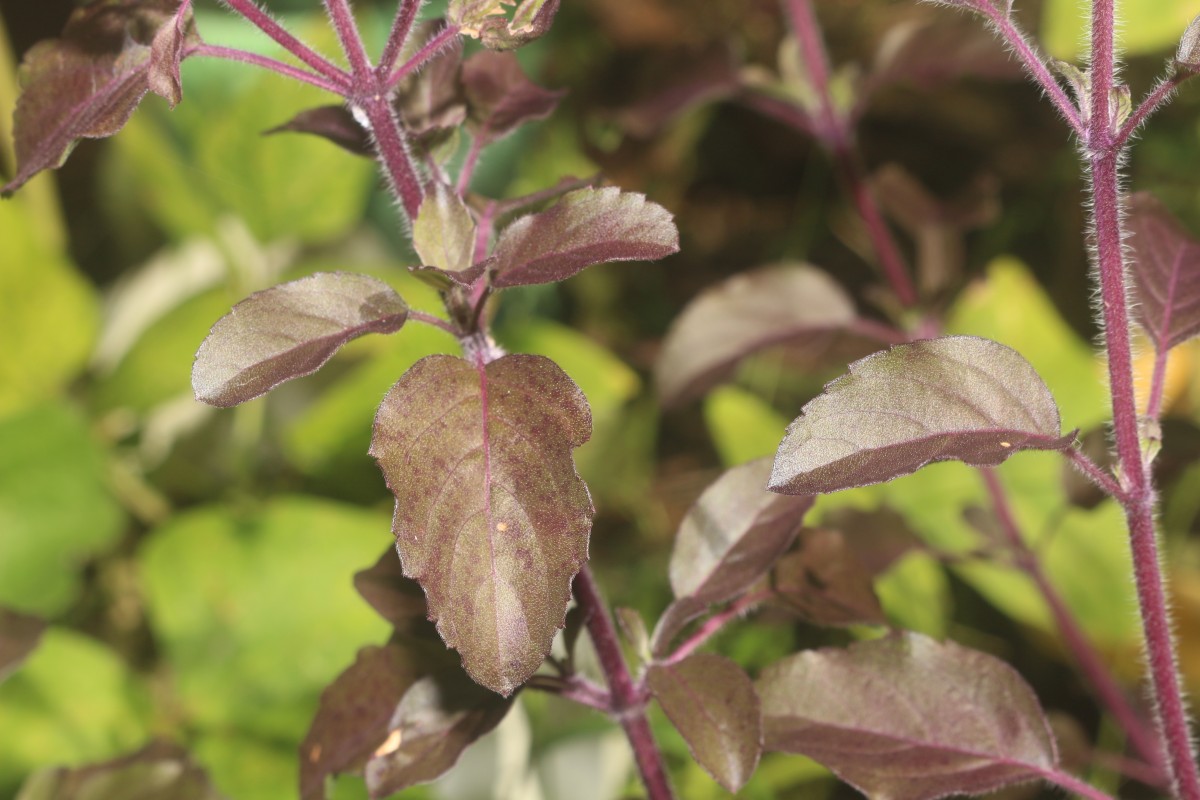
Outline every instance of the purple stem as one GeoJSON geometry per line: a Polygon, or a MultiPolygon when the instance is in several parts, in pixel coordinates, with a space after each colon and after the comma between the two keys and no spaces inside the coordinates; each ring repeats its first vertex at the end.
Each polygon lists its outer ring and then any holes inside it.
{"type": "Polygon", "coordinates": [[[1034,582],[1047,605],[1068,649],[1098,697],[1120,725],[1139,754],[1162,775],[1164,765],[1162,751],[1153,733],[1130,703],[1045,573],[1035,553],[1030,550],[1021,534],[1005,489],[993,469],[983,467],[981,471],[993,506],[993,510],[1015,558],[1015,562],[1034,582]]]}
{"type": "Polygon", "coordinates": [[[1095,788],[1083,781],[1065,772],[1057,770],[1046,770],[1039,773],[1044,779],[1070,792],[1090,800],[1114,800],[1113,797],[1095,788]]]}
{"type": "Polygon", "coordinates": [[[1135,579],[1146,645],[1157,718],[1164,741],[1174,795],[1189,800],[1200,800],[1200,783],[1176,661],[1154,521],[1155,494],[1149,468],[1141,453],[1133,380],[1133,369],[1120,218],[1119,181],[1120,148],[1109,123],[1109,100],[1114,74],[1114,0],[1093,0],[1092,9],[1090,73],[1092,81],[1091,111],[1085,144],[1091,169],[1092,211],[1112,403],[1117,454],[1128,492],[1123,504],[1130,532],[1135,579]]]}
{"type": "Polygon", "coordinates": [[[424,194],[421,183],[409,153],[408,143],[386,91],[379,90],[353,101],[367,119],[376,151],[384,168],[394,195],[399,199],[410,221],[416,219],[424,194]]]}
{"type": "Polygon", "coordinates": [[[1116,499],[1120,502],[1124,501],[1125,491],[1113,478],[1109,473],[1094,462],[1085,454],[1076,447],[1070,447],[1063,452],[1073,465],[1103,491],[1116,499]]]}
{"type": "MultiPolygon", "coordinates": [[[[446,45],[460,34],[460,29],[456,26],[451,25],[442,29],[435,35],[411,57],[387,78],[385,86],[389,91],[395,88],[401,80],[427,62],[446,45]]],[[[379,72],[384,75],[381,62],[379,72]]]]}
{"type": "Polygon", "coordinates": [[[1191,75],[1172,74],[1160,80],[1153,90],[1148,94],[1125,122],[1116,136],[1115,147],[1124,147],[1135,131],[1156,111],[1168,100],[1178,86],[1191,75]]]}
{"type": "Polygon", "coordinates": [[[337,84],[321,76],[270,58],[253,53],[232,48],[203,44],[186,48],[185,56],[211,57],[254,65],[301,82],[307,83],[334,94],[346,96],[347,86],[337,84]]]}
{"type": "Polygon", "coordinates": [[[612,710],[612,698],[609,692],[593,684],[585,678],[575,675],[562,677],[549,675],[534,675],[525,684],[525,688],[549,692],[585,706],[607,713],[612,710]]]}
{"type": "Polygon", "coordinates": [[[289,33],[251,0],[220,0],[250,22],[298,59],[336,84],[348,89],[350,85],[350,76],[289,33]]]}
{"type": "Polygon", "coordinates": [[[420,0],[400,0],[388,37],[380,57],[377,67],[377,74],[381,77],[388,75],[393,68],[411,32],[421,4],[420,0]]]}
{"type": "Polygon", "coordinates": [[[347,0],[323,0],[327,13],[340,41],[343,50],[351,67],[356,84],[361,85],[370,80],[373,71],[360,33],[347,0]]]}
{"type": "Polygon", "coordinates": [[[831,153],[865,223],[881,267],[902,305],[913,308],[917,303],[917,294],[900,251],[876,203],[854,149],[850,125],[846,117],[837,111],[830,92],[828,57],[810,0],[787,0],[792,25],[809,78],[818,95],[820,119],[815,126],[815,136],[831,153]]]}
{"type": "Polygon", "coordinates": [[[770,589],[745,595],[723,611],[711,616],[686,640],[671,654],[657,663],[665,665],[675,664],[685,659],[722,629],[728,623],[742,616],[755,606],[770,598],[774,594],[770,589]]]}
{"type": "Polygon", "coordinates": [[[598,585],[586,564],[574,579],[574,595],[583,609],[587,627],[606,678],[612,698],[612,714],[624,729],[633,751],[649,800],[673,800],[674,796],[668,780],[661,754],[654,740],[645,712],[646,697],[633,681],[623,657],[614,626],[600,595],[598,585]]]}
{"type": "Polygon", "coordinates": [[[974,9],[988,18],[1000,36],[1012,49],[1031,76],[1041,87],[1077,135],[1083,140],[1086,133],[1078,110],[1070,97],[1055,78],[1040,55],[1021,30],[1016,26],[1008,15],[1000,12],[999,4],[984,0],[973,4],[974,9]]]}
{"type": "Polygon", "coordinates": [[[482,137],[477,135],[472,138],[469,150],[465,158],[456,183],[456,191],[459,196],[465,196],[467,192],[482,149],[482,137]]]}
{"type": "Polygon", "coordinates": [[[461,332],[451,323],[432,314],[416,310],[410,309],[407,316],[409,320],[429,325],[444,331],[457,338],[461,335],[461,332]]]}

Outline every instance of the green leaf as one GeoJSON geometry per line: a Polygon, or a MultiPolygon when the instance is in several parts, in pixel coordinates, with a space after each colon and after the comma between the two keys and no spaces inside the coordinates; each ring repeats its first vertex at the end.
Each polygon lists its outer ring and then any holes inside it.
{"type": "Polygon", "coordinates": [[[585,560],[593,510],[587,488],[575,471],[570,452],[590,438],[591,418],[585,397],[567,375],[551,361],[540,356],[509,355],[482,366],[453,356],[428,356],[409,370],[385,397],[378,414],[371,448],[397,501],[393,526],[406,575],[421,581],[443,640],[461,652],[466,669],[477,682],[507,696],[539,667],[564,619],[571,580],[585,560]]]}
{"type": "Polygon", "coordinates": [[[336,676],[364,641],[381,640],[389,629],[353,591],[352,572],[373,561],[387,539],[387,516],[355,507],[315,499],[279,497],[259,508],[239,511],[219,505],[199,508],[177,516],[150,536],[139,555],[139,572],[151,622],[171,665],[182,708],[194,724],[207,728],[224,727],[287,741],[308,723],[320,689],[336,676]]]}
{"type": "Polygon", "coordinates": [[[433,189],[427,192],[413,224],[412,239],[414,248],[420,257],[424,265],[433,266],[452,273],[462,272],[472,265],[475,243],[475,222],[466,206],[448,186],[439,181],[433,184],[433,189]]]}
{"type": "Polygon", "coordinates": [[[1059,413],[1052,396],[1036,372],[1016,351],[987,339],[962,336],[925,340],[898,346],[851,364],[848,374],[827,385],[822,395],[805,405],[800,416],[789,427],[778,452],[770,483],[771,490],[797,494],[816,494],[885,481],[915,471],[934,460],[957,459],[972,465],[995,466],[1022,449],[1064,449],[1074,437],[1061,435],[1059,413]]]}
{"type": "Polygon", "coordinates": [[[653,665],[647,673],[647,684],[668,717],[685,739],[694,758],[728,791],[737,792],[753,774],[762,751],[762,714],[759,700],[753,684],[743,670],[733,661],[717,654],[697,653],[678,663],[653,665]]]}
{"type": "Polygon", "coordinates": [[[789,420],[756,395],[736,386],[721,386],[709,393],[704,400],[704,416],[709,433],[724,465],[728,467],[775,454],[789,420]]]}
{"type": "MultiPolygon", "coordinates": [[[[1175,47],[1181,36],[1197,13],[1193,0],[1159,0],[1153,3],[1126,3],[1120,9],[1121,20],[1116,32],[1118,51],[1129,57],[1161,52],[1165,54],[1175,47]]],[[[1042,8],[1041,31],[1040,41],[1052,56],[1065,60],[1085,60],[1088,23],[1086,8],[1072,0],[1046,0],[1042,8]]]]}
{"type": "Polygon", "coordinates": [[[121,659],[115,653],[88,637],[54,626],[45,632],[40,645],[20,670],[0,685],[0,716],[5,720],[0,729],[0,791],[10,797],[9,791],[32,770],[50,763],[82,763],[115,757],[144,744],[148,731],[145,716],[148,700],[121,659]]]}
{"type": "Polygon", "coordinates": [[[98,312],[95,291],[61,251],[44,244],[27,204],[19,197],[0,204],[0,236],[4,254],[0,261],[0,340],[19,345],[8,347],[0,364],[0,416],[38,404],[50,398],[81,370],[94,343],[98,326],[98,312]]]}
{"type": "Polygon", "coordinates": [[[190,7],[181,7],[181,0],[105,0],[76,9],[68,19],[62,38],[42,41],[27,52],[19,74],[23,90],[14,113],[14,129],[18,168],[15,178],[0,190],[0,194],[10,194],[40,171],[60,166],[80,138],[104,138],[119,132],[150,89],[162,94],[174,105],[181,97],[179,66],[185,44],[197,41],[192,29],[190,7]]]}
{"type": "Polygon", "coordinates": [[[392,333],[403,327],[409,308],[393,289],[378,279],[353,273],[319,273],[256,293],[235,306],[226,316],[217,321],[197,352],[191,382],[197,399],[214,406],[229,407],[260,396],[284,381],[314,373],[345,343],[368,333],[392,333]]]}
{"type": "Polygon", "coordinates": [[[766,748],[809,755],[869,796],[901,800],[930,800],[952,794],[980,794],[1055,771],[1057,756],[1053,735],[1032,690],[1012,668],[991,656],[949,643],[939,643],[915,633],[854,644],[845,650],[830,648],[803,652],[767,669],[756,684],[763,703],[766,748]]]}
{"type": "Polygon", "coordinates": [[[124,516],[107,485],[106,454],[92,438],[86,423],[76,412],[58,404],[50,404],[0,420],[0,525],[0,604],[14,609],[52,617],[65,611],[77,596],[79,574],[86,560],[114,544],[122,532],[124,516]]]}
{"type": "Polygon", "coordinates": [[[592,265],[615,261],[632,260],[647,261],[659,259],[678,251],[678,235],[672,215],[665,209],[637,193],[624,193],[614,186],[601,189],[582,189],[569,193],[548,210],[520,218],[502,231],[494,249],[493,283],[498,288],[562,281],[592,265]]]}

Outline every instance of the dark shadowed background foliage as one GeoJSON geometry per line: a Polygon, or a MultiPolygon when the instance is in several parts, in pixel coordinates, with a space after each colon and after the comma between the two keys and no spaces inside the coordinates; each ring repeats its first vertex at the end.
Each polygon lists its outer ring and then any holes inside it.
{"type": "MultiPolygon", "coordinates": [[[[318,99],[315,92],[234,64],[187,61],[184,102],[173,113],[153,97],[115,140],[82,143],[66,166],[0,207],[0,606],[49,621],[36,650],[0,686],[0,796],[9,796],[35,770],[119,758],[157,739],[185,747],[230,798],[295,797],[297,752],[322,687],[388,630],[354,591],[350,578],[388,548],[391,499],[367,450],[374,407],[407,364],[454,345],[444,334],[412,325],[401,337],[352,343],[322,372],[231,412],[201,407],[190,398],[191,357],[212,323],[248,292],[324,269],[356,269],[392,282],[416,308],[434,308],[436,297],[402,268],[416,262],[397,231],[397,215],[367,163],[309,136],[258,136],[318,99]]],[[[510,138],[480,166],[478,185],[515,195],[597,171],[676,213],[683,252],[661,263],[604,266],[559,285],[507,292],[496,327],[507,348],[552,356],[587,393],[595,420],[594,440],[576,454],[598,507],[590,552],[610,600],[654,619],[668,602],[667,554],[678,519],[720,468],[774,452],[786,424],[829,377],[758,362],[703,400],[660,412],[650,376],[665,328],[690,298],[723,277],[785,259],[818,264],[869,309],[877,279],[860,229],[823,154],[800,134],[739,105],[714,101],[664,119],[662,94],[737,60],[772,68],[783,20],[774,0],[566,0],[551,35],[520,54],[543,85],[570,91],[556,115],[510,138]]],[[[890,51],[897,77],[872,96],[861,123],[861,148],[872,171],[886,167],[896,224],[937,283],[953,331],[990,336],[1023,352],[1047,380],[1070,427],[1094,428],[1108,416],[1093,340],[1077,161],[1063,124],[967,17],[898,0],[829,0],[818,5],[836,63],[867,71],[890,51]],[[915,178],[940,225],[907,219],[915,178]],[[904,51],[903,37],[936,19],[941,32],[904,51]]],[[[1076,740],[1120,748],[1120,730],[1099,713],[1065,657],[1041,604],[1024,580],[1003,569],[967,564],[949,568],[920,552],[898,562],[876,586],[888,615],[906,626],[994,653],[1020,669],[1055,718],[1068,767],[1076,740]]],[[[623,740],[600,716],[527,692],[514,715],[448,781],[403,797],[608,799],[638,793],[623,740]]],[[[1051,575],[1118,674],[1135,680],[1139,652],[1118,509],[1069,507],[1054,454],[1022,454],[1001,470],[1028,528],[1055,532],[1040,545],[1051,575]]],[[[1163,513],[1185,673],[1200,687],[1200,551],[1196,546],[1200,397],[1193,346],[1172,356],[1163,513]]],[[[973,536],[966,512],[986,496],[963,464],[941,464],[897,483],[827,497],[823,512],[889,503],[929,540],[951,551],[973,536]]],[[[1194,230],[1200,229],[1200,93],[1191,87],[1153,122],[1133,151],[1132,188],[1153,190],[1194,230]]],[[[40,38],[57,34],[72,6],[67,0],[0,0],[10,50],[0,49],[0,165],[10,174],[14,57],[40,38]]],[[[1127,2],[1128,81],[1144,90],[1196,8],[1189,1],[1127,2]]],[[[830,632],[767,613],[722,635],[715,646],[753,671],[796,647],[850,641],[855,632],[830,632]]],[[[757,799],[853,796],[805,758],[770,755],[740,796],[757,799]]],[[[1075,0],[1017,3],[1056,57],[1077,55],[1075,0]]],[[[726,797],[664,724],[660,729],[682,798],[726,797]]],[[[233,16],[200,2],[197,23],[208,41],[271,50],[233,16]]],[[[268,4],[311,42],[336,53],[313,0],[274,0],[268,4]]],[[[356,4],[378,40],[394,7],[383,0],[356,4]]],[[[39,625],[21,616],[0,631],[23,642],[39,625]]],[[[340,780],[337,798],[364,797],[361,781],[340,780]]],[[[1113,789],[1116,773],[1099,765],[1089,778],[1113,789]]]]}

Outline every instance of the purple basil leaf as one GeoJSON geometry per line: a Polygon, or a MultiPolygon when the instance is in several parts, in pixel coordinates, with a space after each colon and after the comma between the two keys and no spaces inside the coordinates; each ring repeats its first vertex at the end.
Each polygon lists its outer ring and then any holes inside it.
{"type": "Polygon", "coordinates": [[[481,24],[480,37],[483,45],[492,50],[513,50],[541,37],[549,30],[560,6],[560,0],[522,0],[509,21],[500,17],[491,17],[481,24]]]}
{"type": "Polygon", "coordinates": [[[869,511],[850,508],[836,509],[822,517],[821,526],[835,529],[843,534],[847,546],[851,549],[871,577],[878,577],[910,551],[924,549],[924,544],[909,527],[903,516],[886,505],[869,511]]]}
{"type": "Polygon", "coordinates": [[[933,461],[956,459],[977,466],[995,466],[1022,449],[1062,450],[1070,445],[1074,435],[1061,436],[1059,412],[1051,394],[1032,366],[1011,348],[990,340],[967,336],[950,336],[895,346],[851,364],[847,374],[826,385],[823,393],[803,407],[801,416],[791,423],[777,453],[769,488],[782,493],[811,495],[882,482],[910,473],[933,461]]]}
{"type": "Polygon", "coordinates": [[[851,353],[850,358],[866,354],[880,345],[848,332],[858,317],[852,301],[836,283],[820,270],[804,265],[781,265],[754,270],[734,277],[702,293],[685,308],[668,332],[655,371],[660,399],[665,406],[672,406],[701,395],[733,373],[741,359],[772,346],[785,346],[818,361],[851,353]]]}
{"type": "Polygon", "coordinates": [[[6,609],[0,608],[0,682],[20,665],[37,646],[47,624],[39,618],[6,609]]]}
{"type": "Polygon", "coordinates": [[[399,330],[407,318],[408,306],[389,286],[376,278],[352,273],[319,273],[256,293],[235,306],[231,312],[217,321],[197,352],[191,379],[196,399],[214,406],[229,407],[257,397],[287,380],[316,372],[345,342],[369,333],[389,333],[399,330]]]}
{"type": "Polygon", "coordinates": [[[435,354],[419,361],[388,391],[376,418],[371,448],[397,501],[393,526],[406,575],[420,581],[444,642],[460,651],[466,669],[476,681],[502,694],[509,694],[539,667],[564,619],[572,579],[586,559],[593,508],[587,487],[576,473],[571,452],[590,438],[592,416],[582,392],[559,367],[545,357],[511,354],[483,366],[455,357],[435,354]]]}
{"type": "Polygon", "coordinates": [[[454,191],[439,181],[435,183],[422,202],[412,228],[412,240],[414,248],[424,264],[438,268],[447,275],[460,273],[471,268],[475,245],[476,223],[468,208],[454,191]]]}
{"type": "MultiPolygon", "coordinates": [[[[463,45],[461,37],[455,37],[417,71],[406,76],[397,87],[395,105],[406,130],[422,144],[428,145],[432,139],[448,135],[465,121],[467,112],[460,79],[463,45]]],[[[420,26],[409,39],[404,58],[412,55],[444,26],[443,21],[433,20],[420,26]]]]}
{"type": "Polygon", "coordinates": [[[1033,691],[1010,666],[989,655],[910,633],[856,644],[844,650],[834,648],[806,651],[767,668],[756,683],[763,707],[766,749],[808,755],[869,796],[900,800],[931,800],[953,794],[983,794],[1017,782],[1029,781],[1056,769],[1057,757],[1053,736],[1033,691]]]}
{"type": "Polygon", "coordinates": [[[683,519],[675,539],[669,570],[670,583],[677,600],[667,610],[656,625],[653,640],[654,653],[662,655],[674,637],[688,621],[701,613],[710,605],[730,600],[745,591],[769,571],[772,565],[790,546],[803,524],[803,517],[812,504],[812,498],[773,494],[765,489],[771,467],[770,458],[762,458],[728,470],[704,491],[683,519]]]}
{"type": "Polygon", "coordinates": [[[625,260],[657,260],[678,251],[678,233],[670,212],[639,194],[622,192],[616,186],[597,189],[583,189],[569,193],[548,210],[520,218],[503,230],[495,247],[494,285],[498,288],[562,281],[594,264],[625,260]]]}
{"type": "Polygon", "coordinates": [[[41,772],[27,782],[19,796],[24,800],[177,800],[222,800],[223,795],[219,794],[203,768],[194,762],[183,749],[171,743],[155,741],[133,754],[100,763],[77,767],[62,767],[41,772]]]}
{"type": "Polygon", "coordinates": [[[1128,201],[1129,238],[1139,321],[1159,351],[1168,350],[1200,333],[1200,242],[1190,236],[1175,217],[1152,194],[1141,192],[1131,196],[1128,201]]]}
{"type": "Polygon", "coordinates": [[[7,196],[41,171],[60,166],[79,139],[110,137],[123,127],[148,91],[160,92],[173,104],[180,98],[178,64],[184,45],[196,40],[189,6],[179,18],[180,0],[105,0],[76,9],[67,21],[62,38],[39,42],[27,52],[20,70],[21,93],[13,117],[17,168],[15,178],[0,190],[7,196]]]}
{"type": "Polygon", "coordinates": [[[683,737],[696,761],[722,786],[730,792],[737,792],[753,774],[762,752],[762,710],[753,684],[742,668],[727,658],[715,654],[699,653],[673,664],[652,666],[646,676],[649,688],[667,716],[683,737]]]}
{"type": "Polygon", "coordinates": [[[391,546],[371,568],[355,573],[354,585],[361,596],[400,633],[411,636],[436,639],[436,631],[428,619],[428,611],[424,594],[419,584],[404,576],[401,563],[395,548],[391,546]]]}
{"type": "Polygon", "coordinates": [[[525,123],[544,118],[553,112],[565,92],[545,89],[530,81],[514,54],[483,51],[474,55],[462,64],[462,81],[469,107],[468,127],[483,145],[504,137],[525,123]]]}
{"type": "Polygon", "coordinates": [[[872,575],[851,548],[842,532],[830,529],[805,529],[799,534],[800,549],[782,557],[774,567],[772,581],[777,601],[784,607],[816,625],[839,626],[866,624],[887,625],[887,619],[872,586],[872,575]]]}
{"type": "Polygon", "coordinates": [[[479,686],[458,669],[443,669],[424,677],[409,688],[397,707],[391,723],[392,735],[374,754],[364,771],[371,798],[384,798],[410,786],[432,780],[449,770],[468,746],[498,725],[511,707],[511,698],[503,698],[479,686]]]}
{"type": "Polygon", "coordinates": [[[287,132],[306,133],[322,137],[353,154],[363,156],[370,156],[374,153],[368,132],[355,120],[352,113],[343,105],[329,105],[306,110],[299,113],[288,122],[266,131],[265,135],[287,132]]]}

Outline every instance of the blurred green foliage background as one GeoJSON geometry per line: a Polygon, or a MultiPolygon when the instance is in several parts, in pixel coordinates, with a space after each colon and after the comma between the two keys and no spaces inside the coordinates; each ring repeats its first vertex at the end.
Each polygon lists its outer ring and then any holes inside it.
{"type": "MultiPolygon", "coordinates": [[[[0,685],[0,796],[12,797],[31,772],[119,757],[158,737],[185,745],[228,797],[250,800],[295,797],[298,748],[323,686],[351,662],[358,647],[385,639],[388,628],[353,591],[350,577],[390,546],[391,499],[366,452],[375,405],[408,364],[455,343],[423,326],[353,343],[320,373],[230,412],[199,406],[190,397],[191,356],[213,322],[249,292],[323,269],[361,270],[391,282],[414,307],[435,311],[438,298],[403,269],[416,261],[371,165],[312,137],[258,135],[322,100],[315,91],[237,65],[191,60],[184,65],[185,102],[172,113],[153,96],[115,140],[83,143],[61,174],[40,177],[0,209],[0,605],[50,621],[39,648],[0,685]]],[[[507,348],[550,355],[584,388],[595,414],[595,436],[577,455],[599,508],[591,551],[611,601],[654,619],[670,597],[664,573],[675,522],[720,467],[774,452],[786,424],[832,374],[795,374],[765,360],[700,403],[663,415],[648,377],[665,327],[688,299],[718,279],[773,260],[809,259],[868,302],[876,279],[828,162],[804,137],[729,103],[697,108],[648,135],[627,131],[621,113],[682,78],[713,51],[729,47],[751,63],[770,64],[783,27],[772,0],[567,0],[552,34],[521,55],[542,83],[572,92],[557,115],[503,142],[485,156],[475,188],[501,196],[600,171],[625,188],[645,192],[677,214],[684,252],[662,264],[599,267],[560,287],[533,287],[504,294],[496,331],[507,348]]],[[[994,178],[1001,212],[989,226],[965,236],[966,258],[944,296],[950,330],[988,336],[1015,347],[1041,371],[1071,427],[1094,428],[1107,418],[1101,366],[1095,357],[1073,145],[1034,89],[1018,81],[971,79],[893,85],[871,99],[860,133],[869,165],[902,164],[941,198],[953,198],[982,174],[994,178]]],[[[905,626],[994,652],[1018,667],[1065,726],[1114,748],[1120,736],[1095,708],[1059,646],[1044,606],[1025,578],[1001,564],[910,553],[876,587],[890,616],[905,626]]],[[[1020,518],[1073,611],[1123,678],[1136,682],[1139,645],[1120,512],[1109,502],[1088,511],[1069,505],[1055,454],[1021,454],[1001,470],[1020,518]]],[[[526,696],[514,715],[445,782],[404,797],[608,799],[638,792],[623,740],[602,718],[540,695],[526,696]]],[[[1198,406],[1192,349],[1182,348],[1172,375],[1172,417],[1182,433],[1168,445],[1163,514],[1187,679],[1200,687],[1200,560],[1196,546],[1198,406]]],[[[987,501],[977,474],[959,464],[940,464],[898,482],[823,498],[815,516],[841,508],[895,508],[929,544],[961,557],[980,542],[962,512],[987,501]]],[[[1187,88],[1134,148],[1131,186],[1156,191],[1193,227],[1199,220],[1200,94],[1187,88]]],[[[832,0],[819,4],[837,61],[865,65],[890,29],[939,12],[897,0],[832,0]]],[[[5,0],[0,35],[0,165],[10,173],[15,53],[61,26],[70,4],[5,0]]],[[[1125,3],[1130,83],[1144,90],[1195,10],[1191,2],[1125,3]]],[[[770,614],[721,635],[716,646],[753,670],[798,647],[848,639],[770,614]]],[[[851,796],[803,758],[769,756],[741,796],[754,799],[851,796]]],[[[1078,56],[1079,12],[1075,0],[1017,4],[1056,57],[1078,56]]],[[[271,45],[214,4],[200,4],[197,26],[208,41],[275,53],[271,45]]],[[[683,798],[723,797],[660,718],[657,723],[683,798]]],[[[309,42],[336,53],[312,0],[268,4],[309,42]]],[[[381,40],[393,7],[384,1],[357,4],[373,38],[381,40]]],[[[363,797],[361,781],[341,780],[337,798],[363,797]]],[[[1089,776],[1103,786],[1116,781],[1102,767],[1089,776]]]]}

